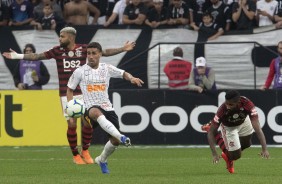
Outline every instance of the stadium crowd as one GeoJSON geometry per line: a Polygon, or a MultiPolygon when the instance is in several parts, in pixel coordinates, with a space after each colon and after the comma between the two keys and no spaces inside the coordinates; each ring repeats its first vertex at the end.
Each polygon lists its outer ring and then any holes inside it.
{"type": "Polygon", "coordinates": [[[143,26],[145,25],[153,28],[157,28],[161,26],[177,26],[186,27],[190,29],[195,29],[195,26],[202,28],[208,32],[212,32],[221,28],[226,32],[233,30],[249,30],[257,27],[270,26],[274,26],[274,28],[278,28],[282,27],[282,0],[204,0],[200,1],[194,0],[1,0],[0,11],[0,26],[33,26],[37,29],[53,29],[57,26],[63,27],[67,25],[102,25],[106,27],[119,24],[143,26]],[[202,15],[207,12],[212,15],[212,22],[208,25],[202,24],[203,20],[202,15]]]}

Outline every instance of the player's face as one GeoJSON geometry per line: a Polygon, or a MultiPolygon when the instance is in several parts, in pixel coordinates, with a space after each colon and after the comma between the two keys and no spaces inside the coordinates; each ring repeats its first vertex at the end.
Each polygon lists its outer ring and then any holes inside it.
{"type": "Polygon", "coordinates": [[[99,67],[98,66],[100,57],[102,56],[102,52],[101,52],[96,48],[87,48],[87,55],[88,63],[87,63],[90,67],[95,68],[99,67]]]}
{"type": "Polygon", "coordinates": [[[225,104],[227,109],[230,110],[236,110],[238,106],[238,102],[237,101],[227,100],[226,99],[225,104]]]}
{"type": "Polygon", "coordinates": [[[205,73],[206,67],[202,66],[198,66],[197,69],[199,75],[204,75],[205,73]]]}
{"type": "Polygon", "coordinates": [[[63,47],[67,47],[70,43],[70,35],[68,33],[62,32],[61,34],[60,32],[59,43],[60,41],[60,46],[63,47]]]}
{"type": "Polygon", "coordinates": [[[212,23],[212,18],[209,16],[204,16],[203,19],[204,24],[207,25],[211,23],[212,23]]]}

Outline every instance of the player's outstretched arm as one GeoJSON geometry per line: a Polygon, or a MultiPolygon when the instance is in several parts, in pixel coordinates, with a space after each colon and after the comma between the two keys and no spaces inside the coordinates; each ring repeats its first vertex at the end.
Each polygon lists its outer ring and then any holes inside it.
{"type": "Polygon", "coordinates": [[[47,59],[45,55],[43,54],[45,53],[35,54],[37,53],[24,54],[20,54],[11,49],[10,48],[10,52],[4,52],[2,55],[8,59],[23,59],[33,61],[47,59]]]}
{"type": "Polygon", "coordinates": [[[262,150],[260,154],[262,157],[263,158],[267,158],[268,160],[269,156],[270,156],[268,151],[267,148],[266,140],[263,132],[257,119],[256,121],[252,121],[252,125],[254,129],[259,140],[262,147],[262,150]]]}
{"type": "Polygon", "coordinates": [[[142,83],[143,84],[145,83],[139,78],[133,77],[130,73],[126,72],[124,72],[124,79],[131,82],[131,83],[136,85],[140,87],[142,87],[142,83]]]}
{"type": "Polygon", "coordinates": [[[219,157],[217,153],[215,145],[216,143],[215,136],[217,133],[217,127],[214,127],[216,126],[212,123],[210,127],[210,130],[208,132],[208,136],[207,134],[208,140],[212,154],[213,158],[213,163],[215,164],[219,162],[219,157]]]}
{"type": "Polygon", "coordinates": [[[110,49],[106,49],[105,52],[103,49],[102,54],[104,56],[112,56],[123,52],[132,50],[135,46],[136,44],[135,42],[131,42],[127,41],[123,47],[119,48],[110,49]]]}

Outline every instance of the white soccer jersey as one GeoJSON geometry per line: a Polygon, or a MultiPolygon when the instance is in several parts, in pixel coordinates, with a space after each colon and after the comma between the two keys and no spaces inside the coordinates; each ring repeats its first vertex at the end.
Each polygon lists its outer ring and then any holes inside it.
{"type": "Polygon", "coordinates": [[[87,109],[93,106],[99,106],[103,109],[107,111],[114,110],[112,104],[109,99],[108,92],[109,82],[111,77],[114,78],[123,78],[124,70],[119,69],[112,65],[104,63],[99,63],[99,67],[96,69],[91,68],[90,66],[86,64],[76,69],[73,73],[68,82],[68,87],[74,90],[79,85],[81,89],[83,96],[84,102],[87,109]]]}
{"type": "MultiPolygon", "coordinates": [[[[263,11],[265,11],[272,16],[274,16],[274,14],[276,10],[278,7],[278,2],[275,0],[269,1],[271,2],[267,2],[264,0],[259,0],[261,1],[257,1],[257,10],[259,9],[263,11]]],[[[263,26],[273,25],[273,22],[266,16],[260,15],[259,18],[259,25],[260,27],[263,26]]]]}

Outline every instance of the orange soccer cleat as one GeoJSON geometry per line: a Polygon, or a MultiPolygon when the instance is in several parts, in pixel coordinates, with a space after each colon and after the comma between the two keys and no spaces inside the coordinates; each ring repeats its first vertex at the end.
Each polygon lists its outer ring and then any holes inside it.
{"type": "Polygon", "coordinates": [[[87,165],[88,164],[94,164],[94,162],[88,150],[82,150],[82,152],[81,156],[87,165]]]}
{"type": "Polygon", "coordinates": [[[208,132],[210,130],[211,122],[207,123],[201,126],[202,131],[204,131],[208,132]]]}
{"type": "Polygon", "coordinates": [[[222,152],[221,157],[225,160],[226,164],[226,167],[227,169],[231,174],[235,172],[234,169],[234,165],[233,161],[230,161],[227,156],[224,152],[222,152]]]}
{"type": "Polygon", "coordinates": [[[76,164],[82,165],[80,164],[86,164],[79,154],[75,155],[77,156],[73,156],[73,162],[76,164]]]}

